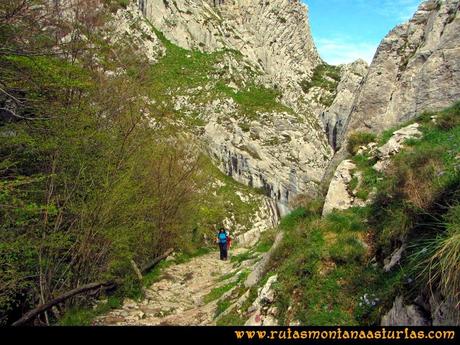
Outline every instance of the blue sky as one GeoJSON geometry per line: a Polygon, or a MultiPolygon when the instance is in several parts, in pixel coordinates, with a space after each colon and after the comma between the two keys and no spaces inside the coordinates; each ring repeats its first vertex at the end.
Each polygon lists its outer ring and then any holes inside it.
{"type": "Polygon", "coordinates": [[[310,21],[314,40],[321,56],[327,63],[332,64],[348,63],[360,58],[370,62],[380,42],[392,28],[410,19],[422,0],[302,0],[310,8],[310,21]]]}

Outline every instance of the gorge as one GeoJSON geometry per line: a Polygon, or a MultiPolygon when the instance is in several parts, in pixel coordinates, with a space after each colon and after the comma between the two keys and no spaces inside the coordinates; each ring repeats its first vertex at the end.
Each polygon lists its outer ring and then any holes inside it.
{"type": "MultiPolygon", "coordinates": [[[[393,29],[381,42],[370,66],[363,60],[337,66],[326,64],[318,53],[310,29],[307,5],[297,0],[176,0],[94,1],[62,0],[15,8],[1,5],[5,18],[2,31],[0,117],[2,193],[1,198],[2,231],[0,254],[5,291],[0,294],[0,324],[11,324],[25,312],[83,284],[106,278],[120,286],[117,292],[69,303],[100,311],[88,324],[150,325],[334,325],[460,325],[459,312],[458,251],[452,250],[453,267],[445,263],[434,239],[445,238],[445,244],[458,243],[459,201],[460,0],[426,0],[409,21],[393,29]],[[236,248],[231,261],[214,263],[214,233],[217,223],[231,229],[236,248]],[[131,268],[144,265],[170,248],[176,252],[139,280],[131,268]],[[50,36],[42,39],[21,30],[31,22],[50,36]],[[432,264],[437,271],[411,271],[412,260],[432,264]],[[30,297],[17,297],[17,291],[30,297]]],[[[52,306],[35,323],[73,322],[67,307],[52,306]]]]}

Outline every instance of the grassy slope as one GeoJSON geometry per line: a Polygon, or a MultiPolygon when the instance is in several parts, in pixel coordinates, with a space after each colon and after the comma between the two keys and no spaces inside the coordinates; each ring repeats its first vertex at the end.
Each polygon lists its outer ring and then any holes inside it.
{"type": "Polygon", "coordinates": [[[246,75],[249,80],[249,84],[243,87],[243,82],[240,76],[230,75],[227,69],[217,66],[227,55],[237,60],[242,59],[238,51],[224,50],[211,53],[204,53],[197,50],[187,50],[177,46],[171,42],[159,31],[153,28],[159,38],[166,49],[166,54],[159,62],[152,67],[151,72],[154,79],[154,85],[151,90],[151,97],[157,101],[160,112],[166,115],[174,115],[184,119],[187,124],[193,127],[205,125],[199,114],[185,114],[174,110],[173,96],[182,95],[190,95],[190,101],[198,106],[202,105],[217,99],[231,98],[238,106],[238,116],[242,121],[241,126],[245,126],[249,120],[258,119],[259,112],[293,112],[290,108],[283,105],[278,101],[280,95],[278,91],[256,84],[254,80],[255,72],[248,69],[246,75]],[[239,86],[239,90],[235,91],[227,85],[231,83],[239,86]]]}
{"type": "MultiPolygon", "coordinates": [[[[284,324],[296,320],[309,325],[350,325],[378,323],[382,313],[389,309],[396,294],[413,297],[421,287],[426,286],[430,272],[438,278],[448,276],[451,283],[458,274],[458,266],[447,263],[459,261],[458,240],[459,223],[458,212],[459,194],[460,103],[438,114],[438,125],[433,124],[430,120],[432,114],[423,114],[420,118],[424,135],[422,140],[408,142],[408,147],[396,156],[392,166],[385,176],[378,176],[372,169],[373,162],[362,156],[353,157],[364,176],[363,193],[367,194],[374,187],[378,192],[374,204],[365,208],[355,208],[345,211],[332,213],[326,219],[321,219],[319,214],[300,208],[284,219],[279,227],[287,233],[272,262],[272,271],[280,274],[276,289],[278,294],[277,305],[280,311],[280,323],[284,324]],[[401,264],[388,273],[382,272],[382,262],[403,240],[409,242],[409,250],[401,264]],[[423,265],[414,265],[414,258],[423,265]],[[420,253],[432,254],[422,258],[420,253]],[[427,263],[431,264],[427,270],[427,263]]],[[[452,286],[451,295],[458,297],[458,286],[452,286]]]]}

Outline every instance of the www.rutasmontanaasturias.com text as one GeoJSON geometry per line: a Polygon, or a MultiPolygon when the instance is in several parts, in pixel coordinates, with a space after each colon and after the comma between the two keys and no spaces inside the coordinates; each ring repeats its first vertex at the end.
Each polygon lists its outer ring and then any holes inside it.
{"type": "Polygon", "coordinates": [[[384,328],[376,330],[342,330],[340,327],[335,330],[294,330],[288,328],[285,330],[271,330],[267,331],[261,330],[239,330],[234,331],[236,339],[258,339],[279,340],[312,339],[317,340],[321,339],[342,340],[368,340],[372,339],[391,340],[418,340],[422,339],[439,340],[452,340],[456,338],[456,334],[454,330],[423,330],[406,328],[402,330],[389,330],[384,328]]]}

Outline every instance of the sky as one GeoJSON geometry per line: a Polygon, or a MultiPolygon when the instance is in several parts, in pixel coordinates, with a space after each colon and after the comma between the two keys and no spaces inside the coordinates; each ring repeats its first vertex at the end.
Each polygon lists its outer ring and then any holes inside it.
{"type": "Polygon", "coordinates": [[[360,58],[370,63],[380,42],[396,25],[401,24],[411,18],[422,0],[301,0],[309,6],[309,14],[313,37],[320,55],[327,63],[335,65],[343,63],[349,63],[360,58]]]}

